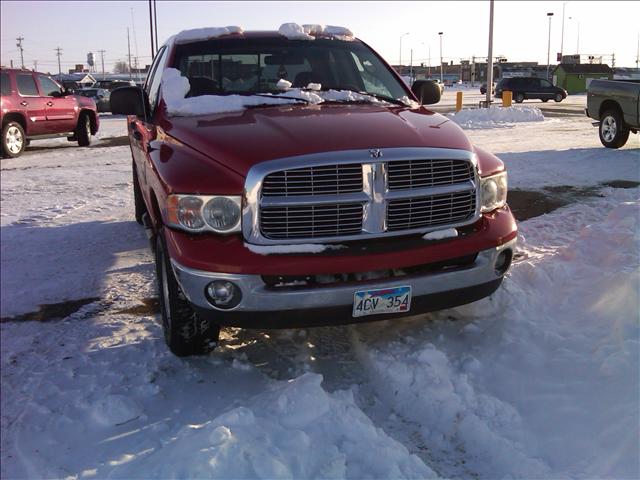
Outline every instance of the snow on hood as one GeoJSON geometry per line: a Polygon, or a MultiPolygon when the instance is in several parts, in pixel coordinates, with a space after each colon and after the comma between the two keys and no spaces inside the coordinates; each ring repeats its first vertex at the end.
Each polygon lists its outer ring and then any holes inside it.
{"type": "MultiPolygon", "coordinates": [[[[243,95],[206,95],[186,98],[190,88],[189,80],[181,74],[179,70],[172,68],[164,69],[162,80],[162,92],[169,116],[192,116],[242,111],[249,107],[264,105],[277,105],[303,103],[302,101],[315,105],[328,101],[339,102],[367,102],[382,105],[388,105],[388,103],[375,97],[347,90],[337,90],[319,91],[319,84],[310,84],[309,89],[288,88],[288,82],[281,79],[277,84],[278,88],[284,89],[283,93],[277,94],[243,95]]],[[[419,104],[405,96],[400,99],[407,107],[418,108],[419,104]]]]}
{"type": "Polygon", "coordinates": [[[326,36],[337,39],[350,41],[354,39],[354,35],[348,28],[337,26],[314,24],[310,24],[300,25],[296,23],[284,23],[279,28],[279,33],[289,39],[314,40],[316,36],[326,36]]]}
{"type": "Polygon", "coordinates": [[[448,117],[465,129],[507,127],[514,123],[527,122],[544,121],[544,116],[539,108],[531,107],[512,106],[510,107],[496,107],[476,109],[465,109],[453,114],[448,115],[448,117]]]}

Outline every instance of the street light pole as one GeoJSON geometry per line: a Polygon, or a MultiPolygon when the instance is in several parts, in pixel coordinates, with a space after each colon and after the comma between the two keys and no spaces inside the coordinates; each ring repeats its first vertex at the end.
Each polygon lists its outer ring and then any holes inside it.
{"type": "Polygon", "coordinates": [[[442,46],[442,40],[443,32],[439,32],[440,44],[440,75],[441,83],[444,83],[443,78],[443,65],[442,46]]]}
{"type": "Polygon", "coordinates": [[[565,7],[567,3],[568,2],[563,2],[562,19],[561,39],[560,58],[561,56],[560,61],[562,61],[563,51],[564,34],[565,16],[565,7]]]}
{"type": "Polygon", "coordinates": [[[490,0],[490,13],[489,36],[488,50],[487,67],[487,73],[486,104],[486,108],[490,108],[491,104],[491,100],[493,83],[493,28],[494,6],[494,0],[490,0]]]}
{"type": "Polygon", "coordinates": [[[408,32],[405,33],[400,35],[399,42],[399,58],[398,69],[398,73],[401,74],[402,62],[402,38],[410,33],[408,32]]]}
{"type": "Polygon", "coordinates": [[[547,69],[546,78],[549,79],[550,59],[550,46],[551,26],[551,19],[554,14],[552,13],[554,12],[548,12],[547,15],[549,19],[549,24],[548,43],[547,64],[547,69]]]}

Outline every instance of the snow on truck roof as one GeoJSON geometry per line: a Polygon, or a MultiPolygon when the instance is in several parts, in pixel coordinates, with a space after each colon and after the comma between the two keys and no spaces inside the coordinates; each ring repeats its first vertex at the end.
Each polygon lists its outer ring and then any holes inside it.
{"type": "Polygon", "coordinates": [[[214,39],[230,35],[240,35],[248,37],[259,36],[273,36],[280,35],[293,40],[313,40],[317,37],[330,38],[341,40],[354,40],[354,35],[348,28],[337,26],[314,24],[309,24],[301,25],[294,23],[283,23],[277,31],[244,31],[242,27],[238,26],[214,27],[209,27],[185,30],[169,38],[166,44],[182,44],[214,39]]]}

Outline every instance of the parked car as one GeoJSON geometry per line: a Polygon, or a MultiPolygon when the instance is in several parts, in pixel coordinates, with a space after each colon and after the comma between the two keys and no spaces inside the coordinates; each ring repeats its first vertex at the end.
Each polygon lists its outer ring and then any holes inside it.
{"type": "Polygon", "coordinates": [[[172,353],[182,356],[204,353],[216,343],[221,325],[257,328],[283,328],[391,319],[465,304],[490,295],[498,288],[511,264],[517,233],[515,219],[506,203],[507,179],[504,165],[495,155],[472,145],[460,126],[423,106],[439,102],[441,92],[432,81],[418,80],[409,88],[395,71],[368,45],[340,31],[339,38],[316,30],[314,42],[289,38],[277,32],[241,32],[208,39],[191,30],[173,37],[158,52],[143,90],[130,86],[111,92],[112,113],[126,115],[132,153],[135,219],[146,227],[154,249],[164,337],[172,353]]]}
{"type": "Polygon", "coordinates": [[[77,141],[80,146],[88,146],[91,141],[91,136],[97,133],[99,126],[99,120],[95,103],[92,99],[81,96],[72,95],[48,75],[27,70],[9,69],[0,69],[1,88],[0,101],[1,102],[0,117],[2,128],[2,156],[16,157],[22,154],[30,140],[65,136],[71,141],[77,141]]]}
{"type": "Polygon", "coordinates": [[[91,87],[92,88],[102,89],[110,91],[120,87],[132,86],[136,86],[136,84],[133,80],[129,81],[125,80],[99,80],[94,83],[91,87]]]}
{"type": "Polygon", "coordinates": [[[567,91],[554,85],[549,80],[533,77],[513,77],[511,78],[504,78],[500,80],[495,88],[495,97],[502,98],[502,91],[507,90],[512,91],[512,97],[516,103],[521,103],[526,99],[539,99],[546,102],[552,99],[556,102],[560,102],[567,97],[567,91]]]}
{"type": "MultiPolygon", "coordinates": [[[[480,88],[480,93],[484,95],[487,93],[487,86],[486,82],[482,84],[480,88]]],[[[492,84],[492,94],[495,94],[495,87],[496,85],[494,81],[492,84]]]]}
{"type": "Polygon", "coordinates": [[[78,95],[86,97],[93,99],[96,104],[97,110],[99,112],[110,112],[110,94],[109,90],[98,88],[86,88],[74,92],[78,95]]]}
{"type": "Polygon", "coordinates": [[[599,127],[599,137],[603,145],[608,148],[619,148],[625,145],[631,132],[637,134],[640,128],[640,81],[618,80],[592,80],[588,88],[586,115],[595,120],[594,124],[599,127]]]}

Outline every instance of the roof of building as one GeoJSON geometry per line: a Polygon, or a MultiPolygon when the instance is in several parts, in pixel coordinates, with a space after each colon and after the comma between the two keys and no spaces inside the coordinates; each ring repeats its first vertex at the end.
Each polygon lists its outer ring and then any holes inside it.
{"type": "Polygon", "coordinates": [[[606,64],[572,64],[562,63],[557,66],[556,69],[562,68],[566,73],[571,74],[588,74],[592,73],[599,74],[608,74],[612,73],[611,68],[606,64]]]}

